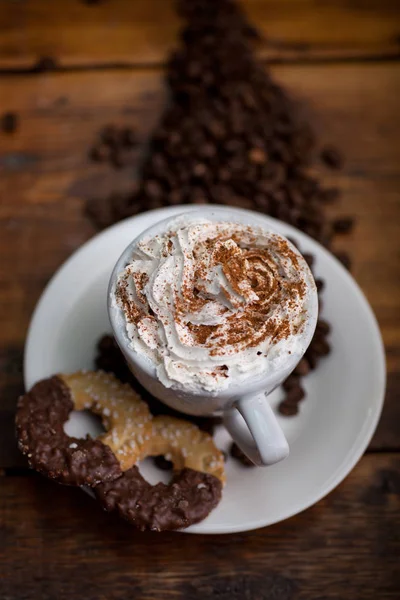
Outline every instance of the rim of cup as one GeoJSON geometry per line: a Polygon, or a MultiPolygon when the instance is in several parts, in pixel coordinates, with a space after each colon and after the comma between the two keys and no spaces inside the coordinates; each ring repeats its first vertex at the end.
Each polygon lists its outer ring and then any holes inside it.
{"type": "MultiPolygon", "coordinates": [[[[305,260],[297,248],[284,236],[271,227],[265,227],[260,220],[260,215],[251,211],[226,207],[217,207],[209,208],[205,205],[196,210],[186,211],[159,221],[142,232],[132,240],[122,253],[115,265],[111,275],[108,288],[107,307],[112,330],[118,344],[126,356],[149,376],[157,379],[156,366],[148,357],[135,351],[131,346],[126,329],[126,323],[123,311],[115,302],[115,291],[119,276],[130,262],[133,248],[142,240],[168,231],[169,226],[182,219],[195,221],[201,219],[224,222],[230,222],[260,228],[277,235],[288,242],[302,262],[302,267],[310,274],[310,281],[314,282],[311,271],[305,260]]],[[[244,381],[239,385],[233,381],[224,390],[218,391],[217,395],[225,396],[232,392],[231,386],[235,386],[235,395],[242,389],[248,392],[252,388],[256,389],[262,387],[262,383],[274,377],[281,371],[291,372],[299,361],[299,354],[293,354],[285,363],[285,367],[254,378],[249,382],[244,381]]],[[[306,307],[308,314],[306,322],[300,335],[305,352],[313,336],[318,316],[318,298],[315,283],[314,288],[308,292],[308,302],[306,307]]],[[[216,396],[215,392],[208,392],[204,390],[200,393],[189,392],[194,395],[209,396],[216,396]]],[[[175,387],[181,391],[181,386],[175,387]]]]}

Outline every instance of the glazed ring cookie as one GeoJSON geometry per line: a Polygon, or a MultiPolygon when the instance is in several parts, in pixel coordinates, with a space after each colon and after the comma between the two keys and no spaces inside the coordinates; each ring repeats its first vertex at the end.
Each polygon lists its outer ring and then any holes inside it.
{"type": "Polygon", "coordinates": [[[143,531],[147,529],[158,531],[180,529],[203,520],[220,501],[225,476],[223,455],[216,447],[210,435],[201,431],[198,427],[188,422],[171,417],[160,416],[153,419],[153,432],[144,448],[142,457],[163,454],[172,461],[177,472],[168,486],[162,483],[152,486],[142,477],[136,465],[126,471],[116,480],[99,484],[94,490],[97,498],[105,510],[114,511],[143,531]]]}
{"type": "Polygon", "coordinates": [[[172,461],[174,470],[178,471],[187,468],[204,473],[208,473],[216,477],[225,483],[225,470],[223,453],[215,445],[212,437],[207,433],[201,430],[191,422],[168,416],[159,416],[152,419],[152,433],[148,441],[144,446],[142,457],[163,455],[166,459],[172,461]]]}
{"type": "Polygon", "coordinates": [[[151,431],[151,416],[147,407],[129,386],[121,383],[112,375],[101,372],[87,372],[70,375],[59,375],[39,382],[26,394],[19,399],[16,417],[16,426],[19,448],[28,458],[30,466],[45,475],[61,483],[72,485],[84,485],[95,486],[101,481],[110,481],[121,475],[121,464],[129,468],[143,452],[143,448],[151,431]],[[103,424],[107,432],[97,439],[81,439],[68,436],[63,427],[72,410],[90,409],[101,416],[103,424]]]}
{"type": "Polygon", "coordinates": [[[58,375],[70,389],[76,410],[89,409],[101,417],[106,433],[96,438],[110,447],[115,454],[123,471],[127,470],[137,462],[143,454],[152,433],[152,416],[147,405],[132,388],[129,384],[123,384],[112,375],[101,371],[93,372],[79,372],[68,375],[58,375]]]}

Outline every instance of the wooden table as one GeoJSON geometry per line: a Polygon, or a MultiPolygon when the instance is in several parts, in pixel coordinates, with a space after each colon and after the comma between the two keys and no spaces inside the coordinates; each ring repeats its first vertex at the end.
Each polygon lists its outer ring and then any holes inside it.
{"type": "Polygon", "coordinates": [[[274,77],[298,98],[321,139],[343,148],[347,158],[343,172],[322,175],[342,188],[344,197],[333,211],[357,216],[356,231],[337,245],[354,256],[354,274],[375,310],[384,338],[388,367],[387,395],[381,422],[365,456],[346,480],[326,498],[302,514],[267,529],[229,536],[192,536],[180,534],[140,534],[102,512],[79,490],[59,487],[29,472],[14,445],[13,422],[16,400],[22,389],[22,353],[28,324],[37,299],[57,267],[95,231],[81,210],[87,196],[131,188],[133,175],[130,167],[117,172],[106,166],[90,163],[86,154],[99,128],[107,122],[131,124],[145,140],[157,119],[164,101],[162,66],[168,51],[173,47],[179,24],[170,0],[109,0],[96,5],[75,1],[27,0],[23,2],[3,1],[0,8],[0,111],[16,111],[19,116],[19,131],[12,136],[0,135],[0,548],[0,597],[9,600],[83,598],[90,600],[169,598],[235,600],[381,599],[398,597],[400,458],[400,325],[399,321],[400,157],[400,66],[399,11],[394,0],[333,1],[291,0],[248,0],[244,2],[250,18],[266,33],[259,56],[270,61],[274,77]],[[35,67],[40,57],[52,57],[58,65],[54,71],[39,73],[35,67]]]}

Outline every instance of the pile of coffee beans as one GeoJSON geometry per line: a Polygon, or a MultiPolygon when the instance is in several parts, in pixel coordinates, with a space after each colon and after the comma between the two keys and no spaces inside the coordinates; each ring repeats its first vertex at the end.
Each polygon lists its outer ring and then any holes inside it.
{"type": "MultiPolygon", "coordinates": [[[[325,188],[307,172],[316,150],[316,143],[310,127],[299,120],[298,112],[285,91],[274,82],[263,64],[254,56],[253,43],[257,35],[234,0],[183,0],[178,3],[179,11],[186,23],[181,33],[180,46],[169,60],[166,77],[170,92],[170,100],[151,139],[148,153],[143,163],[137,189],[125,196],[114,194],[109,198],[91,201],[88,206],[90,217],[100,228],[144,210],[178,204],[215,203],[254,209],[285,221],[301,229],[328,247],[335,230],[324,214],[324,205],[338,199],[339,191],[335,188],[325,188]]],[[[338,168],[343,160],[336,148],[326,147],[321,152],[321,159],[332,168],[338,168]]],[[[110,153],[107,145],[94,148],[93,157],[97,160],[110,153]]],[[[113,159],[118,167],[120,162],[118,153],[113,159]]]]}
{"type": "MultiPolygon", "coordinates": [[[[113,194],[109,198],[93,199],[87,206],[88,215],[98,227],[105,227],[119,220],[146,210],[172,205],[215,203],[252,209],[272,216],[295,226],[329,248],[334,235],[351,232],[354,219],[345,217],[331,221],[326,217],[325,206],[337,200],[340,193],[336,188],[327,188],[309,172],[309,166],[317,157],[329,168],[340,169],[344,159],[336,148],[327,145],[319,151],[312,129],[299,118],[298,110],[284,90],[274,82],[264,65],[255,56],[253,47],[259,36],[257,32],[248,22],[235,0],[181,0],[176,4],[185,24],[181,33],[179,47],[169,60],[166,77],[170,92],[169,102],[150,140],[148,151],[141,166],[137,188],[127,195],[113,194]]],[[[327,339],[331,326],[320,318],[313,340],[303,359],[284,384],[285,396],[279,407],[280,414],[290,416],[296,414],[305,395],[301,381],[331,349],[327,339]]],[[[92,160],[109,162],[118,168],[125,143],[135,143],[135,133],[109,126],[100,132],[98,140],[90,153],[92,160]]],[[[106,336],[100,343],[97,367],[111,371],[134,386],[138,385],[130,373],[113,339],[106,336]]],[[[141,389],[154,412],[165,412],[165,407],[141,389]]],[[[337,257],[349,269],[351,261],[346,253],[338,253],[337,257]]],[[[317,278],[318,293],[322,294],[324,282],[317,278]]],[[[308,264],[313,267],[313,256],[305,254],[308,264]]],[[[231,453],[239,459],[239,453],[234,449],[231,453]]]]}

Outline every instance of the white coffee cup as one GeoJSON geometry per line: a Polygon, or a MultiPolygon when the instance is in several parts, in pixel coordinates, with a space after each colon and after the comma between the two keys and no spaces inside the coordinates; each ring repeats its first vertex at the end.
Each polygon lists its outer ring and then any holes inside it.
{"type": "MultiPolygon", "coordinates": [[[[289,455],[289,447],[283,432],[266,397],[270,393],[283,382],[296,366],[306,350],[314,334],[318,313],[318,300],[315,285],[310,287],[307,308],[308,319],[298,336],[300,352],[288,356],[284,365],[277,369],[239,384],[232,381],[227,388],[217,393],[205,391],[198,393],[172,387],[167,388],[158,380],[155,365],[148,357],[132,349],[127,333],[125,317],[121,308],[115,303],[115,294],[118,277],[130,261],[133,247],[142,239],[165,233],[171,221],[177,218],[177,216],[160,221],[143,232],[129,244],[117,262],[111,276],[108,293],[108,311],[114,335],[130,369],[141,384],[154,396],[174,409],[187,414],[206,416],[222,413],[224,424],[235,441],[246,455],[257,465],[271,465],[282,460],[289,455]]],[[[251,226],[260,226],[260,219],[257,213],[226,207],[199,206],[198,211],[191,211],[188,215],[213,221],[235,222],[251,226]]],[[[296,250],[301,268],[309,271],[309,267],[299,252],[296,250]]]]}

